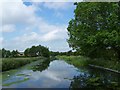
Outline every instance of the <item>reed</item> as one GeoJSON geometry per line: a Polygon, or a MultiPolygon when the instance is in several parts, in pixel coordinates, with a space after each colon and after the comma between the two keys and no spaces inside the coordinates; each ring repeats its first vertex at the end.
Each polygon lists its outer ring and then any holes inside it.
{"type": "Polygon", "coordinates": [[[5,71],[12,69],[15,69],[27,64],[28,64],[34,61],[38,60],[38,58],[34,57],[30,58],[2,58],[0,61],[2,61],[2,72],[5,71]]]}

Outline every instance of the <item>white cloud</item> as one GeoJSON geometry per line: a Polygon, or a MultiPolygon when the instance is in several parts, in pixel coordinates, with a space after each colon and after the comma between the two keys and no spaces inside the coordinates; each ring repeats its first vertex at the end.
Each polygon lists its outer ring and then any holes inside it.
{"type": "Polygon", "coordinates": [[[3,41],[3,37],[0,37],[0,45],[3,41]]]}
{"type": "Polygon", "coordinates": [[[9,24],[8,25],[4,25],[1,30],[1,32],[11,32],[15,31],[15,25],[9,24]]]}
{"type": "Polygon", "coordinates": [[[65,10],[71,7],[70,3],[64,2],[46,2],[48,3],[44,3],[44,7],[46,7],[50,9],[59,10],[65,10]]]}
{"type": "Polygon", "coordinates": [[[21,23],[26,24],[24,23],[29,24],[35,22],[36,16],[35,18],[34,10],[35,12],[35,7],[31,6],[27,7],[28,6],[24,5],[22,1],[20,2],[6,2],[2,4],[2,15],[0,15],[2,19],[3,23],[3,25],[6,24],[17,24],[18,23],[23,24],[21,23]]]}
{"type": "Polygon", "coordinates": [[[38,40],[39,38],[38,39],[38,34],[35,32],[31,32],[29,33],[22,35],[24,36],[19,36],[13,39],[15,42],[20,44],[21,43],[28,43],[38,40]]]}
{"type": "MultiPolygon", "coordinates": [[[[55,26],[52,28],[48,28],[50,27],[46,28],[47,31],[47,29],[50,30],[46,32],[46,31],[43,30],[45,29],[40,30],[40,31],[44,32],[44,34],[33,32],[29,32],[24,34],[24,35],[16,37],[14,40],[16,42],[21,43],[25,43],[36,42],[34,41],[39,42],[45,42],[55,40],[63,39],[67,38],[67,34],[63,34],[66,33],[65,30],[65,28],[57,27],[56,26],[56,30],[55,28],[54,30],[55,26]]],[[[42,26],[41,24],[41,28],[43,28],[44,28],[44,26],[42,27],[42,26]]]]}
{"type": "MultiPolygon", "coordinates": [[[[4,47],[8,49],[15,49],[22,50],[22,51],[26,48],[32,45],[41,44],[39,43],[46,42],[50,42],[50,41],[66,39],[67,37],[66,25],[59,25],[51,24],[47,22],[41,17],[36,16],[36,15],[35,11],[41,8],[37,7],[39,6],[35,6],[35,4],[28,6],[24,5],[22,1],[20,0],[18,1],[20,2],[6,2],[2,4],[2,14],[0,14],[0,18],[2,18],[3,22],[3,27],[2,32],[12,32],[13,35],[15,33],[12,31],[15,31],[19,33],[17,25],[23,25],[25,26],[23,30],[20,30],[25,34],[9,39],[8,41],[7,38],[5,43],[4,41],[4,47]]],[[[44,6],[48,8],[56,10],[58,9],[63,9],[63,6],[66,5],[66,8],[68,4],[66,3],[48,3],[50,4],[44,3],[44,6]],[[56,9],[55,8],[56,6],[56,9]]],[[[0,42],[2,43],[2,38],[0,42]]],[[[60,14],[59,12],[59,14],[58,17],[60,14]]]]}
{"type": "Polygon", "coordinates": [[[54,39],[59,39],[59,37],[57,37],[58,30],[57,32],[57,30],[53,30],[55,31],[49,32],[43,36],[43,40],[45,41],[56,40],[54,39]]]}
{"type": "Polygon", "coordinates": [[[2,48],[3,42],[3,37],[0,37],[0,48],[2,48]]]}

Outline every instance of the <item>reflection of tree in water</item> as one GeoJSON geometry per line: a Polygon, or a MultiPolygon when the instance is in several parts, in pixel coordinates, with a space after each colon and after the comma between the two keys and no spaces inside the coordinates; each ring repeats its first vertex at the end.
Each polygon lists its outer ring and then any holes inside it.
{"type": "Polygon", "coordinates": [[[44,61],[39,63],[31,68],[33,69],[31,70],[36,71],[40,71],[41,72],[49,67],[50,60],[48,59],[44,61]]]}
{"type": "Polygon", "coordinates": [[[97,87],[97,90],[100,89],[98,90],[103,90],[103,88],[110,88],[110,90],[112,89],[113,90],[120,90],[120,79],[118,78],[118,74],[115,75],[115,74],[109,72],[101,71],[90,70],[88,75],[88,73],[81,74],[78,76],[74,76],[73,80],[70,85],[70,89],[79,88],[95,88],[96,89],[97,87]]]}

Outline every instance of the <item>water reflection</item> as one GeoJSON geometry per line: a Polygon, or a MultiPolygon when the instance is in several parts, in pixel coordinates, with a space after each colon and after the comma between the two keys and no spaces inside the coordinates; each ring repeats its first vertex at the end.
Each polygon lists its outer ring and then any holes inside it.
{"type": "Polygon", "coordinates": [[[35,72],[36,71],[40,71],[41,72],[45,70],[49,67],[50,61],[51,60],[47,59],[42,62],[40,62],[33,66],[32,67],[31,69],[35,72]]]}
{"type": "Polygon", "coordinates": [[[107,88],[118,89],[118,86],[120,89],[120,81],[119,83],[120,78],[118,78],[118,74],[108,72],[96,69],[84,67],[81,67],[78,69],[72,65],[69,64],[64,61],[58,60],[53,61],[47,60],[45,60],[41,61],[41,60],[32,63],[24,67],[13,71],[5,72],[4,73],[4,77],[2,82],[3,86],[3,87],[12,88],[68,88],[72,89],[77,88],[89,88],[93,87],[101,90],[101,88],[107,88]],[[10,74],[9,75],[9,76],[6,75],[10,74]]]}
{"type": "Polygon", "coordinates": [[[94,69],[89,67],[88,72],[88,73],[81,74],[77,76],[74,76],[74,77],[71,83],[69,88],[73,90],[75,89],[73,88],[96,88],[100,90],[103,90],[103,88],[109,88],[113,90],[119,90],[120,88],[120,84],[119,80],[120,80],[119,74],[114,74],[116,73],[109,72],[102,70],[94,69]]]}
{"type": "Polygon", "coordinates": [[[78,69],[73,66],[66,63],[67,62],[57,60],[53,61],[50,62],[49,60],[45,60],[42,62],[38,62],[38,61],[33,64],[32,63],[29,67],[31,66],[31,68],[25,68],[16,72],[13,74],[11,74],[13,75],[7,78],[9,79],[4,79],[2,83],[3,83],[3,87],[6,88],[6,87],[9,88],[68,88],[70,84],[71,80],[72,79],[74,75],[78,75],[79,74],[78,69]],[[28,78],[27,80],[24,78],[28,78]]]}

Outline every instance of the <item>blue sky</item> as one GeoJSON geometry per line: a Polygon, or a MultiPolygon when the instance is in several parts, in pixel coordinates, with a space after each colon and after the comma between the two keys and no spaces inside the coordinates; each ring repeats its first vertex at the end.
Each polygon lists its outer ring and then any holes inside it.
{"type": "Polygon", "coordinates": [[[24,51],[27,48],[32,46],[33,45],[38,45],[40,44],[49,47],[50,50],[55,51],[66,51],[70,50],[69,46],[66,40],[68,38],[67,31],[67,27],[69,22],[73,17],[74,19],[74,11],[75,7],[73,4],[73,2],[24,2],[21,0],[18,1],[20,2],[6,2],[1,5],[3,5],[2,8],[2,36],[0,36],[0,43],[3,45],[1,47],[3,47],[10,50],[16,49],[20,51],[24,51]]]}

